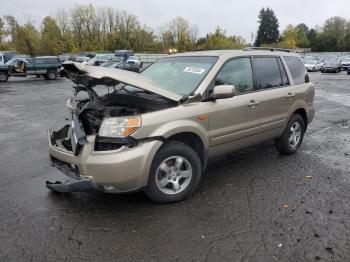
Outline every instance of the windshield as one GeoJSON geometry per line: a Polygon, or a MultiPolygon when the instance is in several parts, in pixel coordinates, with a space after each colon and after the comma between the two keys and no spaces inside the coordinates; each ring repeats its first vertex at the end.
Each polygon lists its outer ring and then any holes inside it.
{"type": "Polygon", "coordinates": [[[218,58],[216,57],[207,57],[203,56],[199,57],[194,57],[189,56],[185,57],[171,57],[163,58],[159,60],[151,65],[141,73],[143,76],[147,77],[160,86],[167,90],[180,95],[187,95],[192,93],[198,86],[205,77],[216,62],[218,58]]]}

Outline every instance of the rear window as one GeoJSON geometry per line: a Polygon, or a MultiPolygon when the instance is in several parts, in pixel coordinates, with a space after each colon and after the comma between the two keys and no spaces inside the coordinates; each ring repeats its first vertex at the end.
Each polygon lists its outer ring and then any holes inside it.
{"type": "Polygon", "coordinates": [[[283,57],[286,63],[293,78],[296,85],[301,84],[307,83],[309,82],[309,78],[307,73],[305,67],[300,58],[292,56],[286,56],[284,57],[283,57]]]}
{"type": "Polygon", "coordinates": [[[255,57],[253,61],[254,61],[254,67],[256,71],[257,81],[257,89],[262,89],[283,86],[284,84],[282,80],[280,69],[277,58],[275,57],[255,57]]]}

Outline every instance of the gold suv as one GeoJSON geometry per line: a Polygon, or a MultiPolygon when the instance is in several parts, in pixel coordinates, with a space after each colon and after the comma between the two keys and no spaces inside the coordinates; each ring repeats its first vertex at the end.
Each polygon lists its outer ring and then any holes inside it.
{"type": "Polygon", "coordinates": [[[241,50],[202,51],[173,55],[162,58],[151,65],[140,74],[113,68],[96,67],[74,63],[64,64],[65,73],[75,84],[75,96],[67,101],[67,106],[71,112],[72,122],[58,131],[48,130],[49,150],[53,165],[73,179],[63,183],[58,181],[54,183],[47,181],[47,188],[61,192],[84,191],[94,189],[115,193],[143,190],[151,200],[161,203],[179,201],[191,195],[198,186],[207,163],[207,159],[213,156],[249,147],[265,141],[274,139],[277,150],[283,154],[294,154],[301,145],[306,128],[314,116],[314,87],[309,78],[301,60],[296,54],[275,49],[267,50],[241,50]]]}

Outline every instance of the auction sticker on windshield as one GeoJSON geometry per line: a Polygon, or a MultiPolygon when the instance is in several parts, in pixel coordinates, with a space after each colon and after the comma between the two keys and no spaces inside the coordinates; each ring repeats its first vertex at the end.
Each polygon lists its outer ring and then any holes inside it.
{"type": "Polygon", "coordinates": [[[199,74],[199,75],[203,73],[205,70],[205,69],[197,67],[187,67],[182,71],[190,73],[199,74]]]}

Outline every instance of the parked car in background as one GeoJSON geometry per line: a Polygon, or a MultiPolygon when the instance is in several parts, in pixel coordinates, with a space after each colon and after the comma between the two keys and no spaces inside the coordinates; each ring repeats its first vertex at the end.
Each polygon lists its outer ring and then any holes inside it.
{"type": "Polygon", "coordinates": [[[105,62],[112,61],[114,60],[115,56],[114,54],[96,54],[96,56],[90,59],[90,60],[82,63],[95,66],[98,66],[105,62]]]}
{"type": "Polygon", "coordinates": [[[15,57],[9,61],[4,65],[0,65],[0,82],[7,82],[9,77],[25,77],[29,75],[35,75],[39,77],[42,76],[48,80],[52,80],[56,79],[56,76],[60,67],[61,67],[61,63],[58,57],[52,56],[44,56],[38,57],[33,58],[29,57],[15,57]]]}
{"type": "Polygon", "coordinates": [[[75,62],[82,63],[88,62],[91,58],[87,56],[76,56],[75,59],[73,59],[75,62]]]}
{"type": "Polygon", "coordinates": [[[341,71],[341,65],[340,60],[334,59],[332,60],[327,60],[324,64],[321,70],[322,73],[329,73],[327,72],[337,73],[341,71]]]}
{"type": "Polygon", "coordinates": [[[81,51],[75,54],[77,55],[75,56],[80,57],[87,57],[92,58],[96,56],[96,53],[94,52],[81,51]]]}
{"type": "Polygon", "coordinates": [[[5,64],[10,60],[16,55],[16,53],[11,51],[0,51],[0,65],[4,65],[5,64]]]}
{"type": "Polygon", "coordinates": [[[58,57],[61,63],[65,62],[66,61],[71,61],[72,59],[72,55],[67,53],[68,54],[64,54],[58,55],[58,57]]]}
{"type": "Polygon", "coordinates": [[[350,57],[346,57],[344,58],[343,58],[341,62],[341,66],[342,70],[348,70],[348,69],[350,66],[350,57]]]}
{"type": "Polygon", "coordinates": [[[115,55],[116,59],[115,60],[122,62],[126,62],[130,56],[134,56],[134,52],[130,50],[115,50],[115,55]]]}
{"type": "Polygon", "coordinates": [[[138,72],[138,73],[140,72],[140,68],[138,64],[134,63],[122,62],[112,61],[108,61],[110,62],[106,62],[102,64],[101,63],[101,67],[103,67],[116,68],[125,70],[129,71],[138,72]]]}
{"type": "Polygon", "coordinates": [[[116,193],[144,190],[151,200],[161,203],[168,203],[182,200],[190,196],[196,190],[206,167],[208,158],[245,148],[274,139],[276,147],[280,153],[288,155],[294,154],[300,146],[307,128],[314,116],[314,86],[310,81],[304,66],[296,53],[272,51],[238,50],[226,50],[184,53],[161,58],[139,74],[109,68],[89,66],[77,63],[63,64],[70,78],[77,86],[75,90],[89,93],[89,99],[76,96],[66,102],[73,121],[58,131],[48,130],[49,152],[53,165],[73,179],[67,182],[47,182],[46,186],[50,189],[60,192],[82,191],[94,188],[103,192],[116,193]],[[115,87],[113,92],[97,93],[93,87],[100,86],[115,87]]]}
{"type": "Polygon", "coordinates": [[[107,61],[109,62],[105,62],[100,65],[102,67],[110,67],[114,68],[121,62],[111,61],[107,61]]]}
{"type": "Polygon", "coordinates": [[[129,57],[126,62],[127,63],[128,63],[138,68],[140,72],[141,68],[142,70],[143,64],[143,63],[138,56],[129,56],[129,57]]]}
{"type": "Polygon", "coordinates": [[[321,65],[318,61],[314,60],[304,60],[304,64],[307,71],[309,72],[313,72],[321,70],[321,65]]]}
{"type": "Polygon", "coordinates": [[[136,64],[124,62],[115,62],[111,64],[107,67],[120,69],[124,70],[131,71],[139,73],[140,71],[140,69],[138,65],[136,64]]]}

